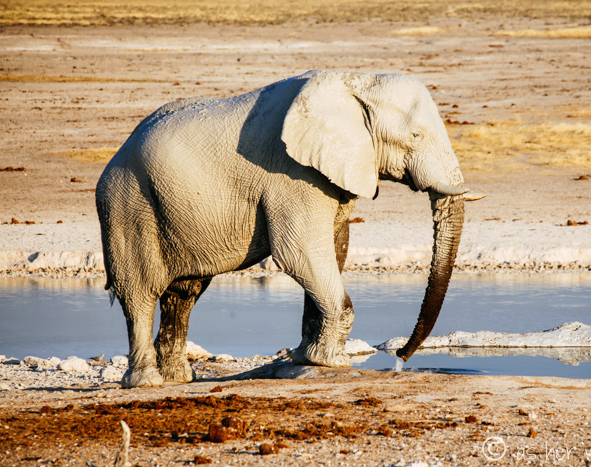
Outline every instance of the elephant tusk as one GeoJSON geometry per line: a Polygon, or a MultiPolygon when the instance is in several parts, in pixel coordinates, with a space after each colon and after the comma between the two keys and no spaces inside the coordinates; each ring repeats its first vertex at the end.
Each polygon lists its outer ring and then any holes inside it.
{"type": "Polygon", "coordinates": [[[464,200],[467,201],[474,201],[479,200],[487,196],[487,194],[481,193],[466,193],[468,194],[464,194],[464,200]]]}
{"type": "Polygon", "coordinates": [[[447,196],[453,196],[462,195],[468,192],[469,190],[461,187],[451,186],[443,182],[437,182],[429,188],[439,194],[447,196]]]}

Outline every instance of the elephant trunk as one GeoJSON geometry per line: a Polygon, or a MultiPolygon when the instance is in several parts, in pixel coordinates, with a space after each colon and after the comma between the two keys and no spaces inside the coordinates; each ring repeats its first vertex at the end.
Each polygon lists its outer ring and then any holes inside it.
{"type": "Polygon", "coordinates": [[[397,350],[396,355],[406,361],[410,358],[417,349],[429,335],[435,324],[444,300],[448,287],[461,237],[464,217],[464,199],[462,195],[444,197],[431,190],[430,195],[433,213],[434,227],[434,241],[433,254],[428,284],[418,320],[411,337],[403,348],[397,350]]]}

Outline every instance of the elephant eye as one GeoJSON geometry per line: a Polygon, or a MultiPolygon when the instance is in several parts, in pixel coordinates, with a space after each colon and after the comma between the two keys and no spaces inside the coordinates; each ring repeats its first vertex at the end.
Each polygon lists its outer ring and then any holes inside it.
{"type": "Polygon", "coordinates": [[[412,133],[413,138],[417,139],[418,138],[421,136],[419,133],[412,133]]]}

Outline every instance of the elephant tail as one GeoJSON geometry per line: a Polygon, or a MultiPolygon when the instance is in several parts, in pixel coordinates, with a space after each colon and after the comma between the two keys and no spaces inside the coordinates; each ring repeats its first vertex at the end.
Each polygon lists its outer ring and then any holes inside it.
{"type": "Polygon", "coordinates": [[[110,305],[113,306],[113,304],[117,296],[115,289],[113,286],[113,282],[107,269],[106,273],[107,275],[107,281],[104,287],[108,292],[109,294],[110,305]]]}
{"type": "Polygon", "coordinates": [[[110,306],[112,307],[114,302],[117,297],[115,290],[111,283],[107,282],[106,286],[105,284],[105,289],[108,290],[109,296],[110,306]]]}

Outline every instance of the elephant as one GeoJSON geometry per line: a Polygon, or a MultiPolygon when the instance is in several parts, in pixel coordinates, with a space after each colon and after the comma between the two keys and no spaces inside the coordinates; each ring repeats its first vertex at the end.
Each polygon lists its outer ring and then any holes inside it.
{"type": "Polygon", "coordinates": [[[429,280],[417,324],[407,344],[397,354],[406,361],[432,330],[446,294],[462,232],[465,199],[471,199],[437,107],[426,87],[413,77],[394,74],[371,74],[314,70],[238,96],[226,98],[193,97],[166,104],[142,121],[106,166],[96,186],[96,203],[100,224],[108,291],[119,300],[125,315],[129,341],[129,368],[122,380],[122,387],[153,387],[169,382],[186,383],[194,379],[185,351],[190,312],[215,275],[247,268],[271,255],[277,266],[305,290],[301,344],[290,353],[293,363],[335,367],[351,366],[343,349],[354,319],[353,305],[340,279],[349,246],[349,218],[358,197],[377,197],[380,180],[390,180],[429,194],[434,220],[434,246],[429,280]],[[154,310],[160,299],[161,321],[156,340],[152,341],[154,310]]]}

